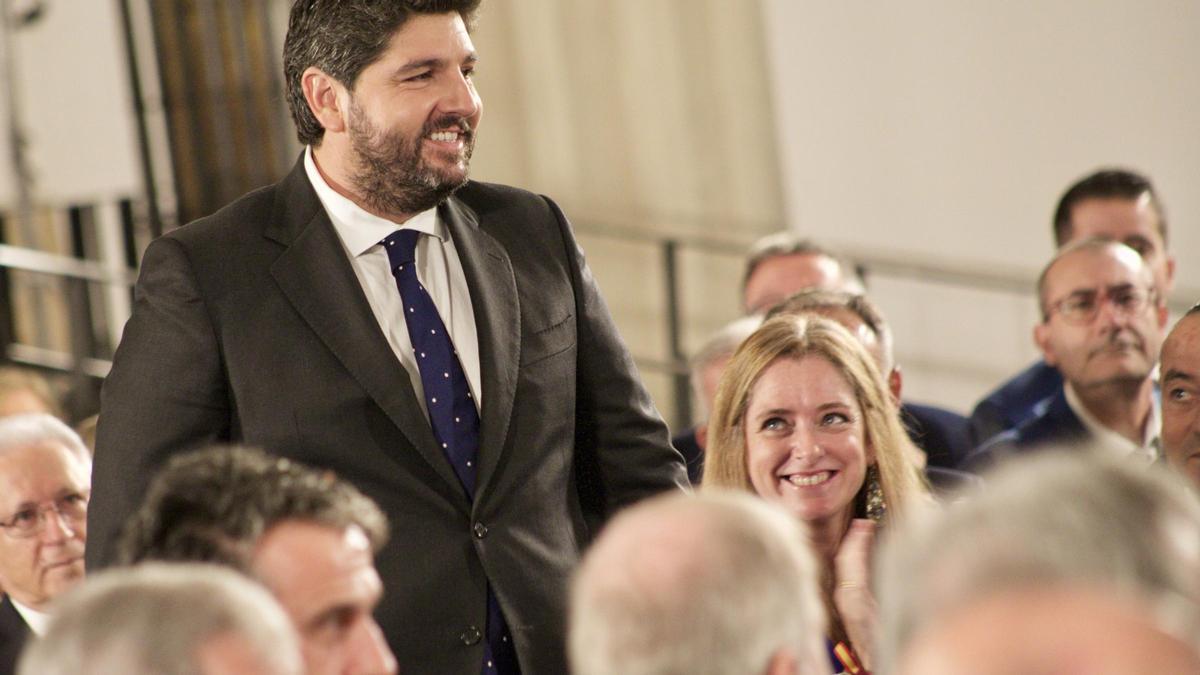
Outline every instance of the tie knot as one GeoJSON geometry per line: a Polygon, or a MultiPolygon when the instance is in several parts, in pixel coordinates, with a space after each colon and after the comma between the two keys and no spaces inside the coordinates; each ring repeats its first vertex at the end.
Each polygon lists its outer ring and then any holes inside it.
{"type": "Polygon", "coordinates": [[[402,229],[391,234],[380,242],[388,254],[390,264],[393,269],[402,264],[410,263],[415,261],[415,247],[421,233],[411,229],[402,229]]]}

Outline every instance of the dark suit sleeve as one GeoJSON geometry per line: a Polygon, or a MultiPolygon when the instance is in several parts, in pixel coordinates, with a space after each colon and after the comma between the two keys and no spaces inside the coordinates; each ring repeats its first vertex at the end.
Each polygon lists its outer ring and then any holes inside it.
{"type": "Polygon", "coordinates": [[[553,202],[547,199],[561,230],[575,290],[577,326],[576,458],[578,489],[590,524],[595,525],[616,510],[640,499],[668,489],[688,489],[688,480],[682,457],[670,446],[668,430],[641,382],[635,365],[619,334],[580,249],[563,214],[553,202]]]}
{"type": "Polygon", "coordinates": [[[174,451],[230,438],[230,409],[218,345],[212,323],[182,244],[170,237],[157,239],[147,248],[135,292],[134,308],[102,390],[102,405],[98,424],[88,521],[87,569],[96,570],[113,562],[115,540],[124,521],[136,508],[154,471],[174,451]]]}

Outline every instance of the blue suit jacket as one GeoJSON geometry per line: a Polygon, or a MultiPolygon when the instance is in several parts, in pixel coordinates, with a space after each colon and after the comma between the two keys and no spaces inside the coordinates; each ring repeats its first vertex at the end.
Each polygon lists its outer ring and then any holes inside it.
{"type": "Polygon", "coordinates": [[[1069,445],[1087,438],[1088,432],[1067,402],[1064,389],[1060,387],[1058,392],[1040,402],[1033,407],[1033,416],[1014,429],[1001,432],[972,452],[959,468],[977,473],[990,467],[1007,456],[1025,453],[1047,445],[1069,445]]]}
{"type": "Polygon", "coordinates": [[[1063,380],[1058,370],[1042,361],[1038,361],[997,388],[978,403],[970,416],[970,443],[972,447],[979,447],[1000,432],[1015,428],[1036,415],[1035,406],[1062,390],[1063,380]]]}

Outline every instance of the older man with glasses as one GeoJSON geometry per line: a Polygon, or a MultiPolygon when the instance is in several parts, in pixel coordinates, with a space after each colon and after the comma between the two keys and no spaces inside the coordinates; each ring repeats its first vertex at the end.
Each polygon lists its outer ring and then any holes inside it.
{"type": "Polygon", "coordinates": [[[1046,362],[1062,371],[1065,382],[1058,392],[1038,404],[1033,417],[1011,431],[999,435],[970,454],[964,467],[979,471],[1007,455],[1024,452],[1047,445],[1082,444],[1151,461],[1160,458],[1161,415],[1154,372],[1167,321],[1167,309],[1155,283],[1153,272],[1138,253],[1124,244],[1101,238],[1088,238],[1064,247],[1045,267],[1037,283],[1042,320],[1034,329],[1034,338],[1046,362]]]}
{"type": "Polygon", "coordinates": [[[90,455],[77,434],[56,418],[44,413],[3,418],[0,422],[0,584],[7,595],[0,603],[0,675],[11,675],[23,645],[31,634],[41,634],[48,622],[51,602],[83,579],[87,505],[90,494],[90,455]]]}

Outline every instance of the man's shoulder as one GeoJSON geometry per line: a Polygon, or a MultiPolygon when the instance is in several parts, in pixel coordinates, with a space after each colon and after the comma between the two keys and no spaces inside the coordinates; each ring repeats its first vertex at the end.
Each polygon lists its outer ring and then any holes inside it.
{"type": "Polygon", "coordinates": [[[303,169],[302,163],[298,162],[291,172],[275,183],[252,190],[210,214],[194,220],[163,235],[188,246],[225,246],[259,240],[266,234],[275,231],[284,239],[294,235],[287,227],[304,227],[322,207],[303,169]]]}
{"type": "Polygon", "coordinates": [[[471,180],[454,194],[454,199],[469,208],[484,222],[494,218],[514,217],[518,215],[525,217],[548,217],[552,215],[552,210],[557,208],[549,198],[524,189],[502,184],[476,181],[471,180]]]}
{"type": "Polygon", "coordinates": [[[901,405],[901,413],[913,442],[925,452],[931,465],[953,469],[971,450],[967,419],[959,413],[934,406],[905,401],[901,405]]]}
{"type": "Polygon", "coordinates": [[[12,672],[12,670],[4,671],[5,665],[13,666],[30,631],[28,627],[7,596],[3,596],[0,600],[0,673],[7,672],[12,672]]]}
{"type": "Polygon", "coordinates": [[[980,403],[992,405],[1007,414],[1018,414],[1031,409],[1033,405],[1045,398],[1061,387],[1062,377],[1058,370],[1043,361],[1039,360],[1002,384],[986,396],[980,403]]]}
{"type": "Polygon", "coordinates": [[[1061,386],[1059,391],[1032,406],[1033,415],[1015,428],[997,434],[971,453],[961,467],[969,471],[978,472],[1007,456],[1035,451],[1043,448],[1072,445],[1083,439],[1087,433],[1080,420],[1071,409],[1061,386]]]}

